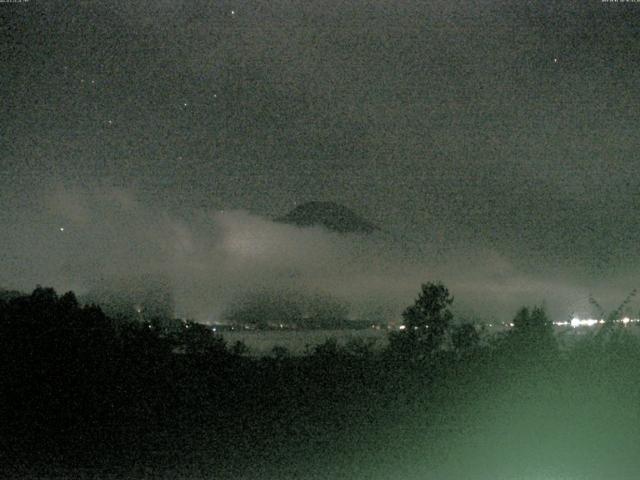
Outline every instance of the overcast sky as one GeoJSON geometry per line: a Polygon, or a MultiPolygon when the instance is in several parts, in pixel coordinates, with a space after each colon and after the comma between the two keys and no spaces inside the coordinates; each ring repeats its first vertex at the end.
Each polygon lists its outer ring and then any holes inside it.
{"type": "Polygon", "coordinates": [[[518,304],[546,301],[555,316],[586,309],[590,292],[612,308],[639,284],[640,218],[639,214],[640,4],[593,1],[282,1],[32,1],[1,4],[0,95],[0,286],[30,290],[36,283],[83,290],[102,276],[145,272],[170,276],[182,308],[204,319],[246,286],[299,284],[364,303],[377,298],[397,306],[413,299],[422,281],[441,279],[451,286],[457,302],[480,315],[511,315],[518,304]],[[344,204],[386,230],[376,238],[340,237],[315,229],[303,231],[268,221],[309,200],[331,200],[344,204]]]}

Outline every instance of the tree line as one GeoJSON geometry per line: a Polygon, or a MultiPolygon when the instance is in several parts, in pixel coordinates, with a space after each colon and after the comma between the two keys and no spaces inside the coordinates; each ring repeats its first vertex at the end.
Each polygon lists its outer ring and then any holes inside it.
{"type": "MultiPolygon", "coordinates": [[[[130,477],[147,475],[149,469],[202,468],[223,478],[237,478],[253,469],[272,468],[274,478],[286,478],[285,471],[331,458],[331,468],[349,469],[345,455],[360,455],[354,462],[373,461],[388,435],[401,424],[410,432],[429,426],[430,435],[453,423],[464,430],[469,401],[482,402],[490,391],[547,386],[566,381],[575,387],[570,393],[602,389],[600,384],[588,384],[584,371],[599,372],[608,387],[622,389],[640,379],[634,370],[620,368],[620,364],[640,360],[640,344],[626,329],[612,327],[607,333],[590,335],[571,349],[562,349],[543,307],[521,308],[514,317],[512,330],[489,338],[474,324],[456,323],[451,308],[454,299],[442,283],[424,283],[415,302],[403,311],[404,330],[390,333],[387,348],[377,349],[364,339],[341,345],[333,339],[311,349],[307,355],[295,356],[277,346],[269,357],[252,358],[242,343],[230,345],[204,325],[182,320],[169,329],[163,319],[141,322],[110,318],[94,305],[80,305],[73,293],[58,294],[51,288],[38,287],[29,295],[14,295],[0,300],[0,442],[5,468],[12,477],[33,475],[33,469],[70,468],[84,464],[103,471],[116,469],[130,477]],[[333,445],[319,457],[318,445],[333,445]],[[184,447],[176,457],[175,444],[184,447]]],[[[426,450],[436,460],[442,453],[438,442],[430,442],[426,450]]],[[[625,398],[637,399],[628,392],[625,398]]]]}

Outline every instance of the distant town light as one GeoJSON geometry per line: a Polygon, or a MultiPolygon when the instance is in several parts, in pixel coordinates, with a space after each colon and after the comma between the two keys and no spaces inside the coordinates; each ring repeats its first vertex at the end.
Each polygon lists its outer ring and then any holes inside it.
{"type": "MultiPolygon", "coordinates": [[[[578,317],[573,317],[570,322],[553,322],[553,325],[558,326],[562,326],[569,325],[574,328],[582,327],[586,326],[591,327],[598,325],[602,325],[606,323],[606,320],[602,319],[594,319],[592,318],[582,319],[578,317]]],[[[625,325],[632,323],[639,323],[640,319],[634,318],[625,317],[620,319],[612,321],[615,323],[621,323],[625,325]]]]}

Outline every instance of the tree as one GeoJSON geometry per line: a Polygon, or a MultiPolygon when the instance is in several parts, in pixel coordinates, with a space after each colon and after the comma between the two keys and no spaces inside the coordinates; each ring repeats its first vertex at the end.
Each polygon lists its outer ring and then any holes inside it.
{"type": "Polygon", "coordinates": [[[454,350],[461,355],[470,353],[477,349],[480,344],[481,339],[480,334],[474,325],[470,323],[464,323],[459,325],[454,329],[451,337],[454,350]]]}
{"type": "Polygon", "coordinates": [[[526,307],[522,307],[517,313],[513,320],[513,328],[510,332],[509,336],[519,350],[537,354],[548,353],[557,350],[557,342],[554,335],[552,322],[548,317],[543,307],[536,306],[531,310],[526,307]]]}
{"type": "Polygon", "coordinates": [[[289,350],[285,347],[280,345],[277,345],[272,348],[271,352],[274,358],[278,361],[283,361],[290,358],[290,354],[289,350]]]}
{"type": "Polygon", "coordinates": [[[402,315],[404,320],[405,330],[397,339],[391,339],[391,344],[397,347],[408,348],[419,354],[430,354],[441,348],[449,332],[453,316],[449,308],[454,299],[449,293],[448,289],[441,283],[428,282],[422,285],[420,294],[413,304],[404,311],[402,315]]]}
{"type": "Polygon", "coordinates": [[[532,335],[536,336],[552,334],[553,330],[552,323],[549,319],[543,307],[536,306],[531,311],[526,307],[522,307],[518,312],[513,320],[514,332],[524,335],[532,335]]]}
{"type": "Polygon", "coordinates": [[[185,353],[189,355],[213,357],[223,357],[227,355],[226,343],[223,338],[213,333],[209,327],[192,321],[186,321],[179,332],[175,335],[177,344],[183,348],[185,353]]]}

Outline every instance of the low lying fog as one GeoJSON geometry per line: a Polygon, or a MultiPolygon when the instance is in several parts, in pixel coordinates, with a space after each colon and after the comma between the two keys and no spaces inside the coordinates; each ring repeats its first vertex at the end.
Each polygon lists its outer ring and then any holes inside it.
{"type": "MultiPolygon", "coordinates": [[[[525,271],[500,252],[471,245],[459,247],[447,243],[429,244],[421,239],[385,229],[372,235],[336,234],[319,227],[301,228],[279,223],[243,210],[199,210],[187,218],[142,202],[134,191],[118,189],[83,190],[59,188],[46,193],[38,227],[26,227],[27,223],[17,223],[9,253],[14,262],[3,270],[2,286],[30,291],[37,283],[53,286],[60,291],[72,290],[82,294],[107,282],[121,282],[124,289],[129,277],[164,282],[173,294],[176,315],[206,322],[220,321],[227,307],[252,292],[294,291],[329,296],[347,306],[353,319],[368,316],[386,320],[399,320],[402,309],[413,301],[422,282],[443,281],[455,297],[455,311],[466,319],[509,320],[520,305],[544,303],[554,319],[565,319],[573,313],[590,314],[589,293],[594,293],[604,304],[623,300],[615,293],[617,285],[595,291],[555,269],[525,271]]],[[[273,212],[275,217],[287,212],[273,212]]]]}

